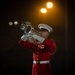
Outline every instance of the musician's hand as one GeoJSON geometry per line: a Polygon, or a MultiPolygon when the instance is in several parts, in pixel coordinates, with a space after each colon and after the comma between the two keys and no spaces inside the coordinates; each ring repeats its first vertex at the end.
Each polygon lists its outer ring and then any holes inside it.
{"type": "Polygon", "coordinates": [[[30,36],[27,38],[30,43],[34,44],[38,43],[35,41],[37,40],[30,36]]]}
{"type": "Polygon", "coordinates": [[[40,49],[44,49],[45,46],[43,44],[39,44],[38,46],[40,49]]]}
{"type": "Polygon", "coordinates": [[[22,35],[21,38],[23,41],[26,41],[28,36],[26,35],[22,35]]]}
{"type": "Polygon", "coordinates": [[[32,37],[37,40],[41,43],[44,43],[42,42],[46,39],[42,37],[35,34],[33,34],[32,37]]]}

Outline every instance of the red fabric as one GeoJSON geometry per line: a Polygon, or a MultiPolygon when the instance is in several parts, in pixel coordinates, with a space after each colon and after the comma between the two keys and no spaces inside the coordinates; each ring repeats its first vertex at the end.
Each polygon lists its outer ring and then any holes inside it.
{"type": "MultiPolygon", "coordinates": [[[[27,47],[33,49],[33,60],[36,60],[37,62],[37,56],[38,54],[38,61],[47,61],[48,60],[49,61],[51,57],[51,56],[54,52],[56,47],[56,45],[54,41],[54,40],[51,39],[49,40],[46,39],[43,43],[42,45],[38,44],[35,45],[30,43],[27,41],[23,42],[20,38],[19,44],[23,47],[27,47]],[[44,48],[41,49],[41,46],[44,45],[44,48]],[[37,53],[37,52],[38,52],[39,53],[37,53]]],[[[52,75],[51,72],[51,65],[49,64],[33,64],[32,67],[32,75],[52,75]]]]}

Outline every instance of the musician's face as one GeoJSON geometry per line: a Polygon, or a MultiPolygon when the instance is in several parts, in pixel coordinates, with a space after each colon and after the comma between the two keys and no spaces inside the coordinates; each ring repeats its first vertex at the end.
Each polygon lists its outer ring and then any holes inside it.
{"type": "Polygon", "coordinates": [[[45,38],[45,39],[48,38],[49,34],[49,32],[47,31],[42,31],[41,36],[45,38]]]}

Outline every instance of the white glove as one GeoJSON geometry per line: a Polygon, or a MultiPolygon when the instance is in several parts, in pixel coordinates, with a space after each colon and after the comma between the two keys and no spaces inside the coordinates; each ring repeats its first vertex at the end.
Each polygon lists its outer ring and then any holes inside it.
{"type": "Polygon", "coordinates": [[[34,34],[31,36],[35,39],[37,39],[40,43],[44,43],[42,42],[46,39],[42,37],[35,34],[34,34]]]}
{"type": "Polygon", "coordinates": [[[20,38],[24,41],[26,41],[28,36],[29,35],[24,35],[20,38]]]}

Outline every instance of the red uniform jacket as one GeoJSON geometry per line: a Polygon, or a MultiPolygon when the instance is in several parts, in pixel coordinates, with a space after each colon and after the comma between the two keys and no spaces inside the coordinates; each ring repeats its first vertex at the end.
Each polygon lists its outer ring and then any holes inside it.
{"type": "MultiPolygon", "coordinates": [[[[23,41],[20,38],[19,43],[22,47],[27,47],[33,49],[33,62],[35,60],[35,61],[49,61],[51,57],[51,56],[55,52],[56,45],[53,39],[47,40],[47,39],[42,44],[32,44],[32,43],[30,43],[28,41],[23,41]],[[41,48],[41,46],[44,46],[44,48],[41,48]],[[40,46],[40,47],[39,46],[40,46]],[[40,49],[41,48],[41,49],[40,49]]],[[[53,75],[51,74],[51,66],[50,66],[50,63],[49,64],[39,64],[39,63],[35,64],[33,63],[33,65],[32,65],[32,75],[53,75]]]]}

